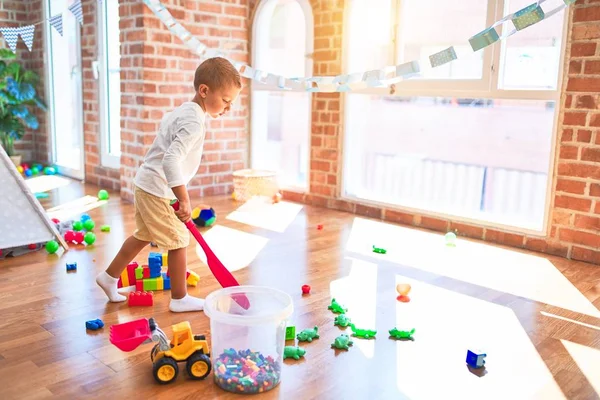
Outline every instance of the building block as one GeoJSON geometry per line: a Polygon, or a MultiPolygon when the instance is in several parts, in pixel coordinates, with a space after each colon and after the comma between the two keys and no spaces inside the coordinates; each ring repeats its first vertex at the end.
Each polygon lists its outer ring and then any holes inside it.
{"type": "Polygon", "coordinates": [[[86,329],[95,330],[97,330],[103,327],[104,325],[103,321],[99,320],[101,319],[97,319],[95,320],[90,320],[86,321],[86,329]]]}
{"type": "Polygon", "coordinates": [[[145,278],[156,278],[161,276],[161,274],[162,270],[160,266],[145,266],[147,271],[148,276],[146,277],[145,275],[145,278]]]}
{"type": "Polygon", "coordinates": [[[162,266],[168,266],[168,253],[163,253],[162,256],[162,266]]]}
{"type": "Polygon", "coordinates": [[[161,277],[144,279],[143,282],[143,290],[146,291],[150,291],[163,290],[164,284],[163,286],[163,281],[162,276],[159,276],[161,277]]]}
{"type": "Polygon", "coordinates": [[[163,284],[163,290],[170,290],[170,277],[168,277],[166,273],[163,272],[162,274],[163,284]]]}
{"type": "Polygon", "coordinates": [[[123,272],[120,277],[117,284],[118,288],[131,286],[135,285],[136,279],[135,270],[138,266],[138,262],[131,262],[123,272]]]}
{"type": "Polygon", "coordinates": [[[488,355],[478,350],[468,350],[466,359],[466,363],[473,368],[479,368],[483,367],[485,363],[485,362],[484,358],[488,355]]]}
{"type": "Polygon", "coordinates": [[[75,262],[73,263],[66,263],[66,271],[76,271],[77,269],[77,263],[75,262]]]}
{"type": "Polygon", "coordinates": [[[296,335],[296,330],[295,326],[287,326],[286,329],[286,333],[285,340],[294,340],[296,335]]]}
{"type": "Polygon", "coordinates": [[[144,288],[144,284],[143,279],[141,280],[137,280],[136,283],[136,291],[144,291],[143,286],[144,288]]]}
{"type": "Polygon", "coordinates": [[[187,277],[187,284],[191,286],[196,286],[199,280],[199,275],[192,271],[188,271],[189,273],[189,275],[187,277]]]}
{"type": "Polygon", "coordinates": [[[148,259],[148,264],[150,268],[155,267],[162,267],[162,254],[160,253],[154,252],[150,252],[148,259]]]}
{"type": "Polygon", "coordinates": [[[128,302],[129,306],[153,306],[153,292],[137,291],[129,294],[128,302]]]}
{"type": "Polygon", "coordinates": [[[135,270],[136,278],[136,284],[138,279],[139,280],[140,280],[144,278],[143,273],[143,267],[138,266],[135,270]]]}

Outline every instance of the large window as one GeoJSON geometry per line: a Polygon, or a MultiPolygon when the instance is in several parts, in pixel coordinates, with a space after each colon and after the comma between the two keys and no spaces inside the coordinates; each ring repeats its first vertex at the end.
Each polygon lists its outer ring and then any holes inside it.
{"type": "MultiPolygon", "coordinates": [[[[278,172],[278,181],[281,187],[305,190],[308,185],[308,176],[311,118],[311,94],[303,92],[291,92],[280,89],[275,85],[264,84],[252,80],[251,168],[272,170],[278,172]]],[[[313,22],[311,8],[308,0],[263,0],[258,7],[253,25],[253,67],[262,71],[289,77],[300,77],[312,75],[313,22]]]]}
{"type": "Polygon", "coordinates": [[[121,100],[120,57],[119,0],[105,0],[97,3],[99,23],[99,59],[95,64],[95,73],[99,82],[100,102],[101,157],[101,162],[103,166],[111,168],[119,168],[121,151],[121,100]]]}
{"type": "MultiPolygon", "coordinates": [[[[531,3],[527,0],[466,0],[462,2],[448,2],[440,0],[352,0],[346,24],[345,71],[361,71],[418,60],[423,69],[419,75],[396,83],[393,88],[373,88],[361,93],[347,93],[345,98],[344,197],[459,219],[513,227],[523,230],[543,232],[545,226],[553,137],[557,110],[559,74],[563,43],[564,11],[477,52],[473,52],[468,39],[507,14],[520,10],[531,3]],[[430,67],[429,56],[450,47],[454,48],[458,59],[435,68],[430,67]]],[[[497,28],[500,33],[514,27],[510,21],[497,28]]]]}

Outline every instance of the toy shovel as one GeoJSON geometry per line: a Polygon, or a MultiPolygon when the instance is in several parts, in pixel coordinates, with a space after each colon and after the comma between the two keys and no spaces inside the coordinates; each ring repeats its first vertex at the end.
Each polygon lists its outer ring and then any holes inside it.
{"type": "MultiPolygon", "coordinates": [[[[215,277],[222,287],[240,286],[239,284],[231,273],[223,264],[213,252],[199,232],[192,220],[188,220],[185,224],[188,229],[201,247],[206,255],[208,266],[215,277]]],[[[241,294],[236,294],[232,296],[239,305],[245,309],[249,309],[249,301],[245,295],[241,294]]],[[[179,208],[179,200],[172,200],[170,204],[176,212],[179,208]]]]}

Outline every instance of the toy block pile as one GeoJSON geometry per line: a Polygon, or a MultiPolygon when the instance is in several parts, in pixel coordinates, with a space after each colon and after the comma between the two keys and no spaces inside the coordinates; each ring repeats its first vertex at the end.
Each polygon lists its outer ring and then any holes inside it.
{"type": "MultiPolygon", "coordinates": [[[[150,252],[148,259],[148,264],[140,266],[137,262],[133,262],[127,266],[121,275],[117,283],[118,288],[135,286],[137,291],[141,292],[145,291],[170,290],[170,278],[168,268],[168,254],[164,253],[150,252]],[[166,267],[166,273],[162,268],[166,267]]],[[[199,280],[199,276],[194,271],[187,271],[186,276],[188,286],[196,286],[199,280]]]]}

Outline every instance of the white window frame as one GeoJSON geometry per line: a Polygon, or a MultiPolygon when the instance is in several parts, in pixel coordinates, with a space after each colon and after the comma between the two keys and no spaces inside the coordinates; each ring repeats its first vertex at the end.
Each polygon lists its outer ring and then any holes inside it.
{"type": "Polygon", "coordinates": [[[109,116],[110,115],[108,71],[107,60],[106,56],[108,53],[107,33],[105,24],[107,1],[119,1],[117,0],[105,0],[97,3],[98,33],[98,60],[94,62],[92,66],[95,79],[98,81],[99,101],[99,125],[101,141],[100,147],[101,151],[100,163],[104,167],[114,169],[119,169],[121,156],[110,153],[109,139],[111,126],[109,116]]]}
{"type": "MultiPolygon", "coordinates": [[[[313,69],[314,33],[314,17],[312,7],[309,0],[295,0],[301,7],[304,13],[306,19],[305,36],[306,43],[305,66],[306,76],[312,75],[313,69]]],[[[257,66],[257,61],[261,56],[260,51],[259,36],[261,28],[257,22],[263,12],[276,6],[278,0],[262,0],[256,8],[252,23],[252,53],[251,62],[253,67],[257,66]]],[[[306,166],[307,176],[306,187],[282,185],[282,188],[298,192],[307,192],[310,184],[310,162],[311,130],[309,130],[307,137],[309,153],[306,166]]],[[[283,89],[276,85],[258,82],[252,78],[250,87],[251,91],[251,96],[256,91],[288,92],[289,90],[283,89]]],[[[249,153],[249,162],[252,166],[253,140],[253,136],[250,128],[249,153]]],[[[310,93],[310,105],[308,117],[309,125],[311,127],[312,113],[312,93],[310,93]]],[[[262,71],[266,73],[271,71],[262,71]]],[[[285,77],[289,79],[294,77],[285,77]]]]}
{"type": "MultiPolygon", "coordinates": [[[[366,199],[346,194],[347,180],[352,179],[345,171],[348,160],[344,157],[340,171],[341,178],[340,199],[421,215],[454,220],[478,226],[487,226],[535,236],[547,237],[550,227],[549,217],[551,212],[554,162],[555,160],[561,102],[560,98],[564,74],[566,46],[567,41],[569,9],[565,7],[556,89],[541,89],[519,90],[498,88],[501,51],[506,42],[506,38],[479,51],[484,51],[482,79],[475,80],[479,85],[468,80],[436,79],[410,79],[395,83],[395,89],[392,93],[389,87],[379,87],[362,89],[359,93],[384,96],[415,97],[453,97],[555,101],[554,119],[552,129],[551,148],[548,160],[548,173],[543,223],[541,230],[530,229],[513,225],[505,225],[497,222],[466,217],[454,214],[447,214],[427,209],[416,208],[366,199]]],[[[401,8],[403,0],[394,0],[391,7],[393,32],[391,33],[392,49],[390,53],[391,65],[395,65],[397,56],[397,43],[400,33],[397,10],[401,8]]],[[[488,0],[488,5],[486,26],[490,26],[506,15],[505,0],[488,0]]],[[[351,11],[349,6],[344,9],[342,71],[348,71],[348,58],[349,34],[347,28],[351,11]]],[[[342,98],[343,115],[341,119],[343,126],[348,124],[345,104],[347,97],[353,93],[344,92],[342,98]]],[[[344,129],[342,129],[343,148],[347,145],[349,140],[344,129]]],[[[498,34],[502,34],[502,25],[496,27],[498,34]]]]}

